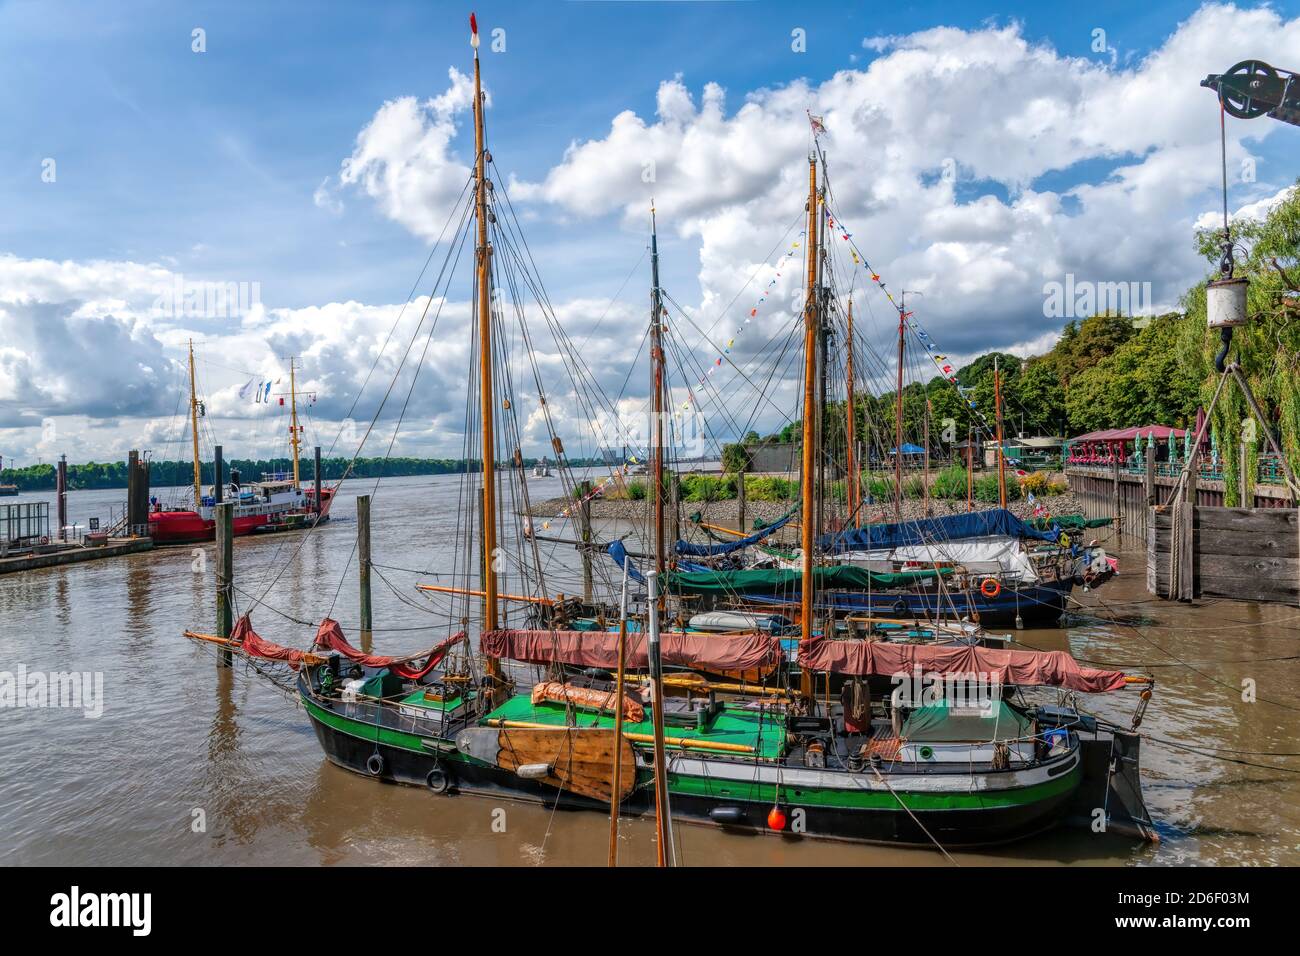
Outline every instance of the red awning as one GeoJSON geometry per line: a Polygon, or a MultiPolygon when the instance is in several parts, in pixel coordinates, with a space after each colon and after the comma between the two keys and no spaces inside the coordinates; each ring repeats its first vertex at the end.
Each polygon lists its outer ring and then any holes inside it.
{"type": "Polygon", "coordinates": [[[993,649],[962,645],[920,645],[858,640],[838,640],[819,638],[800,648],[800,665],[808,669],[842,674],[911,677],[917,668],[925,675],[964,677],[980,675],[992,683],[1064,687],[1081,692],[1096,693],[1122,689],[1126,683],[1124,673],[1083,667],[1067,653],[993,649]]]}
{"type": "MultiPolygon", "coordinates": [[[[529,663],[562,663],[578,666],[616,669],[618,664],[617,654],[618,634],[610,632],[554,631],[509,629],[484,632],[479,641],[484,655],[529,663]]],[[[758,633],[730,635],[683,633],[672,632],[661,635],[661,657],[665,664],[716,671],[740,671],[774,666],[781,661],[781,646],[776,638],[758,633]]],[[[626,666],[638,669],[648,667],[647,634],[631,633],[627,637],[626,666]]]]}
{"type": "Polygon", "coordinates": [[[1152,434],[1159,440],[1167,440],[1171,433],[1177,438],[1183,438],[1187,430],[1160,425],[1150,425],[1143,427],[1101,430],[1092,432],[1070,439],[1070,443],[1094,441],[1131,441],[1140,437],[1145,439],[1152,434]]]}

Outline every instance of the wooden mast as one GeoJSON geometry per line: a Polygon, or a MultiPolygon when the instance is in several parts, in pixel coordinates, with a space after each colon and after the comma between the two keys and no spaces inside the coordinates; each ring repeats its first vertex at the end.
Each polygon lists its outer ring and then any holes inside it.
{"type": "Polygon", "coordinates": [[[198,403],[196,395],[195,370],[192,338],[189,342],[189,355],[188,359],[190,383],[190,406],[192,433],[194,504],[195,512],[199,510],[201,503],[201,473],[198,428],[198,403]]]}
{"type": "MultiPolygon", "coordinates": [[[[802,559],[801,592],[801,630],[803,643],[811,642],[814,632],[814,592],[813,555],[815,539],[815,474],[817,457],[815,424],[816,410],[816,361],[819,319],[817,307],[818,206],[816,156],[812,155],[809,160],[809,182],[807,240],[807,279],[804,346],[805,355],[801,469],[801,537],[802,559]]],[[[801,693],[806,697],[812,697],[812,676],[810,670],[801,669],[801,693]]]]}
{"type": "MultiPolygon", "coordinates": [[[[666,550],[664,508],[664,435],[663,430],[664,408],[664,356],[662,342],[662,303],[659,282],[656,217],[652,200],[651,217],[651,265],[652,271],[650,344],[651,360],[651,401],[653,446],[651,479],[654,490],[654,540],[656,572],[662,574],[666,568],[666,550]]],[[[660,611],[664,611],[664,597],[661,590],[659,602],[660,611]]]]}
{"type": "Polygon", "coordinates": [[[859,495],[858,491],[860,478],[856,460],[856,423],[855,400],[854,352],[853,305],[851,295],[847,304],[847,340],[846,372],[847,386],[846,421],[847,461],[846,502],[850,525],[856,526],[858,519],[859,495]]]}
{"type": "Polygon", "coordinates": [[[995,354],[995,399],[996,421],[997,459],[997,474],[1000,506],[1005,510],[1007,503],[1007,494],[1005,480],[1005,467],[1003,443],[1003,420],[1000,383],[1000,371],[998,359],[995,354]]]}
{"type": "Polygon", "coordinates": [[[931,511],[929,496],[930,448],[929,427],[930,421],[931,405],[927,390],[925,397],[923,438],[924,452],[924,458],[922,484],[922,494],[924,509],[924,516],[929,518],[931,511]]]}
{"type": "Polygon", "coordinates": [[[291,445],[293,456],[293,483],[295,491],[300,490],[300,439],[298,422],[296,412],[296,394],[295,359],[291,355],[290,363],[291,389],[290,393],[291,401],[291,445]]]}
{"type": "Polygon", "coordinates": [[[666,551],[664,509],[664,356],[662,342],[662,301],[659,278],[656,217],[652,199],[651,216],[651,256],[652,278],[651,355],[653,442],[651,481],[654,489],[654,522],[655,572],[649,582],[651,600],[650,615],[651,622],[648,652],[652,688],[654,757],[655,814],[657,865],[663,867],[671,863],[671,842],[666,767],[662,669],[659,660],[658,630],[666,608],[663,572],[666,568],[666,551]]]}
{"type": "MultiPolygon", "coordinates": [[[[471,44],[474,50],[474,102],[477,247],[477,304],[478,316],[482,478],[482,573],[484,595],[482,629],[489,632],[498,628],[498,582],[495,563],[497,545],[496,536],[495,446],[491,317],[489,280],[491,251],[488,240],[486,161],[478,34],[476,20],[471,14],[471,44]]],[[[493,657],[487,660],[487,673],[495,685],[501,675],[500,662],[493,657]]]]}
{"type": "Polygon", "coordinates": [[[902,422],[905,337],[905,299],[906,293],[904,290],[900,299],[897,353],[897,380],[895,414],[896,425],[895,430],[895,514],[896,520],[901,520],[903,492],[902,463],[903,427],[902,422]]]}

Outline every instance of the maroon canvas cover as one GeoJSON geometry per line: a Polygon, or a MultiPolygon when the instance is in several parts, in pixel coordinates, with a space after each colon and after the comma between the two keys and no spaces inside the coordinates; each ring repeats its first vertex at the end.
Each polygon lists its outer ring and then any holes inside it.
{"type": "Polygon", "coordinates": [[[362,665],[377,668],[387,668],[399,677],[413,680],[422,677],[440,663],[452,646],[465,638],[465,632],[458,632],[428,650],[412,655],[400,657],[366,654],[352,646],[346,639],[338,622],[328,618],[322,621],[313,644],[313,651],[335,651],[362,665]],[[409,666],[416,661],[425,661],[419,667],[409,666]]]}
{"type": "Polygon", "coordinates": [[[264,659],[281,661],[289,664],[292,669],[297,670],[304,657],[304,651],[282,646],[263,639],[253,630],[249,616],[245,614],[238,619],[232,629],[229,640],[240,648],[243,653],[264,659]]]}
{"type": "MultiPolygon", "coordinates": [[[[504,629],[484,632],[479,641],[484,655],[529,663],[562,663],[578,666],[617,669],[618,634],[613,632],[593,632],[504,629]]],[[[672,632],[661,634],[661,658],[665,664],[716,671],[739,671],[775,666],[781,659],[781,647],[776,638],[758,633],[729,635],[672,632]]],[[[627,634],[626,666],[635,669],[648,667],[647,647],[648,635],[639,632],[627,634]]]]}
{"type": "Polygon", "coordinates": [[[995,683],[1040,686],[1057,686],[1088,693],[1106,692],[1123,688],[1126,683],[1123,672],[1086,668],[1063,651],[1044,652],[985,648],[965,645],[927,645],[817,638],[800,646],[799,659],[801,666],[811,670],[865,676],[911,676],[918,667],[923,674],[949,675],[982,674],[995,683]]]}

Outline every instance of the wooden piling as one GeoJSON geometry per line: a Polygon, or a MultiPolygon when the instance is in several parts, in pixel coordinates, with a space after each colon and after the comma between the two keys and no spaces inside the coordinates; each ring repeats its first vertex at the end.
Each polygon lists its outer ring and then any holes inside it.
{"type": "Polygon", "coordinates": [[[313,479],[314,483],[314,506],[313,510],[318,520],[321,513],[322,507],[322,474],[321,451],[320,446],[315,446],[313,455],[314,465],[313,479]]]}
{"type": "Polygon", "coordinates": [[[1252,507],[1253,503],[1247,499],[1249,484],[1247,474],[1249,458],[1249,449],[1247,443],[1243,441],[1239,443],[1239,465],[1238,469],[1239,491],[1239,497],[1238,506],[1244,508],[1252,507]]]}
{"type": "MultiPolygon", "coordinates": [[[[747,533],[745,476],[747,471],[743,468],[736,473],[737,487],[737,530],[743,534],[747,533]]],[[[850,521],[856,521],[856,516],[851,516],[850,521]]],[[[853,482],[853,477],[849,475],[849,482],[853,482]]]]}
{"type": "Polygon", "coordinates": [[[371,498],[370,494],[357,497],[357,543],[359,570],[361,638],[363,643],[363,648],[367,648],[372,638],[373,623],[371,597],[371,547],[370,530],[371,498]]]}
{"type": "Polygon", "coordinates": [[[213,495],[214,501],[218,504],[222,503],[224,498],[223,490],[224,486],[224,472],[223,449],[222,445],[214,445],[214,466],[213,495]]]}
{"type": "Polygon", "coordinates": [[[1144,493],[1146,504],[1148,508],[1156,504],[1156,485],[1155,481],[1156,467],[1156,450],[1154,444],[1148,441],[1145,450],[1144,493]]]}
{"type": "MultiPolygon", "coordinates": [[[[233,626],[233,512],[234,502],[224,502],[214,508],[216,539],[216,578],[217,636],[228,640],[233,626]]],[[[227,648],[220,651],[219,666],[230,667],[232,662],[232,652],[227,648]]]]}
{"type": "Polygon", "coordinates": [[[582,541],[581,552],[583,583],[583,598],[585,603],[590,604],[593,600],[593,558],[591,548],[592,541],[591,514],[591,499],[585,494],[579,508],[580,526],[580,532],[582,541]]]}
{"type": "Polygon", "coordinates": [[[61,455],[58,462],[56,483],[57,495],[58,540],[67,540],[68,513],[67,508],[67,464],[66,455],[61,455]]]}
{"type": "Polygon", "coordinates": [[[139,458],[139,452],[133,449],[128,452],[128,486],[126,524],[126,535],[134,537],[139,525],[147,522],[147,514],[140,514],[140,498],[138,483],[140,479],[139,458]]]}

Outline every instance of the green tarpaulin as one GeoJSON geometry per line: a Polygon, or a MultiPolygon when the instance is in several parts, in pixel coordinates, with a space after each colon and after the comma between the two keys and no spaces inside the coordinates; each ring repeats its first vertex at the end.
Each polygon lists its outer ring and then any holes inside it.
{"type": "Polygon", "coordinates": [[[1001,700],[991,702],[987,710],[977,707],[963,708],[951,707],[947,701],[917,708],[908,717],[902,728],[902,738],[914,742],[985,742],[999,740],[1017,740],[1029,737],[1032,732],[1032,722],[1012,710],[1001,700]]]}
{"type": "Polygon", "coordinates": [[[1114,518],[1108,517],[1102,518],[1088,519],[1080,515],[1062,515],[1049,518],[1030,518],[1025,523],[1038,530],[1047,530],[1054,523],[1064,530],[1070,531],[1107,526],[1113,523],[1114,518]]]}
{"type": "MultiPolygon", "coordinates": [[[[708,572],[670,572],[666,574],[667,587],[671,591],[682,593],[765,593],[798,590],[801,584],[801,572],[797,570],[774,569],[708,572]]],[[[814,569],[815,584],[818,589],[842,589],[861,590],[909,586],[924,578],[933,578],[936,573],[933,569],[887,573],[874,572],[854,566],[841,565],[814,569]]],[[[952,568],[942,568],[938,573],[945,575],[952,574],[952,568]]]]}

